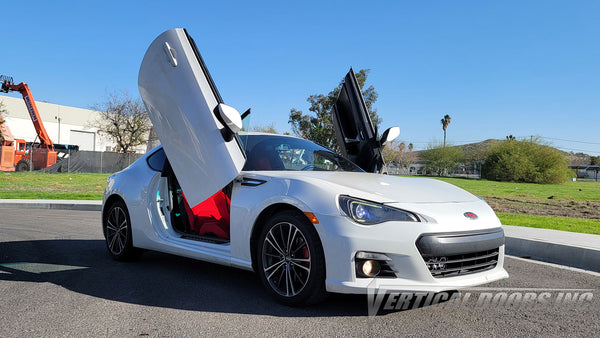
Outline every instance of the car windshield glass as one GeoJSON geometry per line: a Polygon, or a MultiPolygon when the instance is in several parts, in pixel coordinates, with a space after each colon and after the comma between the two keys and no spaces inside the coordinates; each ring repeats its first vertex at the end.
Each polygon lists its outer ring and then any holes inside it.
{"type": "Polygon", "coordinates": [[[361,172],[362,170],[356,165],[340,155],[333,152],[310,141],[291,137],[263,135],[242,135],[242,142],[246,143],[247,159],[243,171],[262,171],[267,170],[290,171],[350,171],[361,172]]]}

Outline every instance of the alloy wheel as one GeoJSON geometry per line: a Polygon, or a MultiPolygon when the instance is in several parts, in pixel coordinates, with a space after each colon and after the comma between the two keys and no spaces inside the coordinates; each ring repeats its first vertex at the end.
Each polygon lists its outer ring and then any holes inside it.
{"type": "Polygon", "coordinates": [[[127,243],[127,230],[128,226],[127,222],[127,216],[122,208],[118,206],[116,206],[111,209],[109,214],[106,220],[106,238],[108,247],[112,254],[116,255],[120,255],[123,251],[127,243]]]}
{"type": "Polygon", "coordinates": [[[299,294],[303,290],[310,278],[311,266],[311,255],[309,247],[305,237],[301,230],[293,224],[288,222],[281,222],[274,225],[268,232],[263,243],[262,258],[263,272],[271,287],[275,291],[279,294],[286,297],[293,297],[299,294]]]}

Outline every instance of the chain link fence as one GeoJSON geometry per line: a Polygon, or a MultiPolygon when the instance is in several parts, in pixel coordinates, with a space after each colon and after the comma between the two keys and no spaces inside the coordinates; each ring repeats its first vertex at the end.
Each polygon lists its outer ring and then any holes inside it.
{"type": "Polygon", "coordinates": [[[53,173],[60,172],[75,172],[98,173],[113,173],[124,169],[141,157],[144,154],[127,153],[127,154],[112,152],[79,151],[75,152],[68,152],[54,165],[40,171],[53,173]]]}

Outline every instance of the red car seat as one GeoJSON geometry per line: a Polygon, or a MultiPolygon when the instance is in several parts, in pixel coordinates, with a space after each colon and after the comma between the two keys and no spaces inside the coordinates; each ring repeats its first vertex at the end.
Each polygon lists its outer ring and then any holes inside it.
{"type": "Polygon", "coordinates": [[[186,213],[187,213],[191,230],[200,235],[208,235],[213,234],[218,237],[224,239],[230,239],[230,198],[222,191],[220,191],[191,209],[184,195],[186,213]]]}

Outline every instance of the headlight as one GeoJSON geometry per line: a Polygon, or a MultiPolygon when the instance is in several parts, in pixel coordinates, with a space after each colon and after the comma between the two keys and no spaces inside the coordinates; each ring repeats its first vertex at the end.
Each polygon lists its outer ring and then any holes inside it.
{"type": "Polygon", "coordinates": [[[370,225],[389,221],[419,222],[418,216],[410,212],[390,207],[377,203],[346,196],[340,196],[338,201],[343,212],[359,224],[370,225]]]}

